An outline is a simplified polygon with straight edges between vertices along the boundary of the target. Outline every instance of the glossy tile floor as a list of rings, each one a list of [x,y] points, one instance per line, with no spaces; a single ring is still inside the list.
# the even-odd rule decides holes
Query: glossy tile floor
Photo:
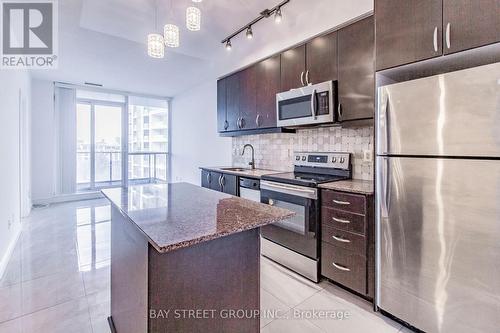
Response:
[[[110,299],[110,207],[105,199],[59,204],[35,210],[24,222],[23,231],[5,274],[0,282],[0,332],[26,333],[37,332],[49,333],[56,332],[109,332],[106,319],[109,314]],[[261,306],[265,316],[261,320],[261,332],[403,332],[401,325],[371,311],[369,304],[326,282],[315,284],[262,257],[261,270]],[[344,315],[345,319],[322,319],[317,316],[322,314],[331,315]]]

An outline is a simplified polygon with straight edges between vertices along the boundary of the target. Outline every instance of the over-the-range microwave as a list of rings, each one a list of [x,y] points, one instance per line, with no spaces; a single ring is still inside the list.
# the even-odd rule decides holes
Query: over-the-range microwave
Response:
[[[332,123],[336,121],[337,90],[337,81],[327,81],[322,83],[307,86],[280,93],[276,95],[277,127],[290,127],[328,123]]]

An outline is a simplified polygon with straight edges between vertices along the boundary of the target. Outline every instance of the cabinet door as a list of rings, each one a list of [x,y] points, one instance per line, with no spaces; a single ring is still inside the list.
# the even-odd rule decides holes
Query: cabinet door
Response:
[[[225,132],[229,125],[227,121],[226,106],[226,79],[222,79],[217,81],[217,124],[218,132]]]
[[[228,127],[227,131],[234,131],[239,129],[238,125],[240,114],[239,108],[240,106],[239,97],[240,99],[240,85],[239,72],[226,78],[226,111],[227,115]]]
[[[244,70],[239,73],[240,83],[240,93],[239,100],[240,104],[239,109],[240,116],[239,129],[252,129],[256,127],[255,119],[256,117],[256,73],[255,66],[252,66]]]
[[[327,35],[315,38],[306,44],[306,74],[304,80],[308,83],[315,84],[331,80],[337,80],[337,33],[334,32]]]
[[[375,0],[376,34],[376,69],[380,70],[405,64],[435,57],[442,55],[442,0]]]
[[[210,188],[217,191],[221,192],[222,190],[221,184],[220,183],[220,179],[222,175],[221,173],[211,171],[210,174]]]
[[[295,48],[286,51],[281,54],[281,91],[287,91],[291,89],[296,88],[302,87],[305,83],[305,78],[306,52],[305,54],[306,48],[304,44]]]
[[[256,112],[256,117],[255,122],[258,128],[269,128],[276,127],[276,95],[280,90],[280,56],[278,55],[260,62],[256,66],[257,87]]]
[[[500,0],[443,0],[443,13],[444,49],[444,53],[448,54],[500,41]]]
[[[211,175],[209,171],[205,170],[201,170],[201,186],[205,188],[210,188],[211,179]]]
[[[225,193],[237,196],[238,190],[238,182],[237,178],[239,177],[233,175],[223,174],[222,183],[223,184],[222,191]]]
[[[338,33],[339,77],[338,82],[339,106],[339,112],[338,116],[340,121],[365,119],[374,117],[374,94],[375,88],[374,71],[374,24],[373,17],[369,17],[341,29]]]

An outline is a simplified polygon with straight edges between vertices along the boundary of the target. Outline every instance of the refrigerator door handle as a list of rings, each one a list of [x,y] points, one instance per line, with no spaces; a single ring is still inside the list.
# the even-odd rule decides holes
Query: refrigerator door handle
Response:
[[[379,141],[378,149],[378,153],[383,155],[388,153],[389,147],[389,137],[390,133],[389,128],[389,117],[390,99],[387,91],[383,86],[379,92],[380,97],[379,102],[379,112],[377,122],[378,120],[378,143]]]

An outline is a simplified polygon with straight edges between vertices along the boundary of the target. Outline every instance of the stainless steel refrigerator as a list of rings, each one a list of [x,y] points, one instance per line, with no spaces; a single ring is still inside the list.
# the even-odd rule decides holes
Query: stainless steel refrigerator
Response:
[[[379,308],[426,332],[500,332],[500,63],[483,66],[385,86],[378,88],[376,177],[377,237],[377,290],[376,301]]]

